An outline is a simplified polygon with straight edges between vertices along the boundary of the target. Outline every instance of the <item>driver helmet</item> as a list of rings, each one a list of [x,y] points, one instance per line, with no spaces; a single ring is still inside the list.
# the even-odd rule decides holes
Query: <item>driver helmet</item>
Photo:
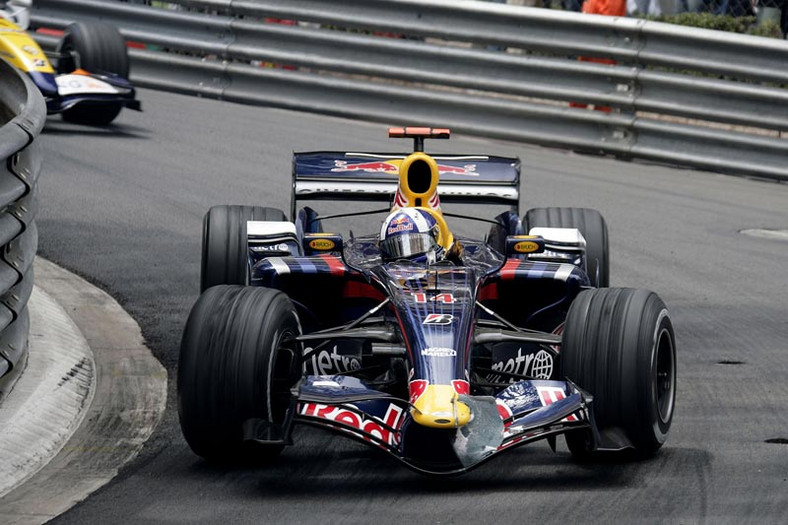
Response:
[[[382,258],[385,262],[398,259],[407,259],[418,263],[429,264],[442,260],[445,252],[440,243],[440,228],[438,222],[429,212],[414,208],[406,208],[395,210],[385,219],[381,228],[379,246]]]

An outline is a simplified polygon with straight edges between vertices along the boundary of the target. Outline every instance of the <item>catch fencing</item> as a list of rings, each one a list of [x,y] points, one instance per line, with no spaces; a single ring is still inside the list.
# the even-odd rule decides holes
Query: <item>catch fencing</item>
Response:
[[[388,123],[444,126],[460,132],[571,149],[788,180],[788,142],[781,136],[788,126],[788,41],[669,25],[633,18],[608,17],[467,0],[179,0],[158,6],[105,0],[37,0],[32,16],[35,26],[62,28],[72,21],[101,20],[117,26],[128,40],[143,44],[145,49],[131,49],[132,79],[137,85],[214,98]],[[610,58],[615,64],[586,61],[579,57]],[[271,19],[295,22],[291,25],[273,24]]]
[[[37,194],[37,182],[41,165],[41,155],[35,139],[42,130],[46,117],[46,108],[41,94],[28,78],[0,57],[0,168],[0,402],[8,392],[26,364],[29,325],[28,302],[33,286],[33,261],[36,253],[38,240],[35,218],[38,209]]]

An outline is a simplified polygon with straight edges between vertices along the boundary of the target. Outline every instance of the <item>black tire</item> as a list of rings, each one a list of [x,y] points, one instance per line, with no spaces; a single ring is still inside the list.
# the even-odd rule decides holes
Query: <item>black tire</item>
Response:
[[[622,431],[640,457],[652,456],[664,443],[669,433],[675,406],[676,382],[676,351],[675,338],[671,320],[664,302],[653,292],[647,290],[620,288],[585,290],[575,300],[571,306],[566,319],[560,356],[562,375],[594,396],[592,407],[594,419],[601,434]],[[566,434],[567,444],[574,457],[584,458],[590,455],[589,435],[584,432]]]
[[[68,26],[57,46],[57,55],[69,57],[58,59],[58,73],[69,73],[78,67],[91,73],[104,74],[110,73],[128,79],[129,73],[129,61],[125,40],[115,27],[101,23],[90,23],[78,22]],[[123,107],[120,103],[82,103],[63,112],[63,119],[69,122],[91,125],[107,125],[117,117]]]
[[[269,221],[287,221],[285,214],[279,209],[255,206],[222,205],[212,207],[205,216],[203,222],[201,273],[201,293],[212,286],[223,284],[234,284],[243,285],[248,284],[249,274],[249,256],[247,246],[246,222],[250,220]]]
[[[217,286],[206,291],[196,302],[187,321],[181,345],[177,381],[179,420],[184,437],[193,451],[207,460],[223,462],[241,459],[268,460],[281,452],[283,445],[244,444],[242,426],[247,419],[258,418],[281,424],[289,403],[290,389],[301,376],[300,354],[295,343],[286,342],[289,337],[300,333],[298,317],[291,301],[281,292],[265,288],[233,286]]]
[[[528,211],[525,218],[528,230],[535,227],[577,228],[586,240],[586,252],[587,272],[592,285],[600,288],[609,286],[609,259],[608,230],[605,220],[598,211],[586,208],[571,208],[551,207],[549,208],[535,208]]]

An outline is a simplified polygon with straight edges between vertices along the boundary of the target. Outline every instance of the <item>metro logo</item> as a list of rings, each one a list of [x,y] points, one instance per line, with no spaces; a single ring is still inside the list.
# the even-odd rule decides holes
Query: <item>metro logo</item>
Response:
[[[360,431],[361,436],[368,440],[372,435],[391,447],[399,443],[398,431],[402,421],[403,409],[393,404],[389,405],[382,423],[376,418],[366,418],[358,413],[339,406],[327,405],[312,403],[303,403],[300,409],[300,415],[317,418],[338,423],[344,426]],[[355,434],[352,430],[343,429]],[[396,430],[393,433],[389,428]]]

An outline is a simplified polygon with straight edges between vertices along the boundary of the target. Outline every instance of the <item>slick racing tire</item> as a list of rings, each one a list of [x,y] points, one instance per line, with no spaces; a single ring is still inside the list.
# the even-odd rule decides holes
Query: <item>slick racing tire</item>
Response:
[[[110,73],[128,80],[129,72],[129,60],[125,40],[115,27],[106,24],[77,22],[68,26],[57,46],[57,54],[61,57],[57,64],[58,73],[69,73],[79,68],[83,69],[91,73],[102,74]],[[122,109],[122,105],[118,103],[82,103],[63,112],[63,119],[69,122],[92,125],[107,125],[115,119]]]
[[[213,286],[221,284],[235,284],[244,285],[249,283],[249,260],[246,225],[248,220],[269,221],[287,221],[286,216],[281,210],[273,208],[254,206],[222,205],[212,207],[204,217],[203,224],[201,270],[201,292]]]
[[[300,334],[300,325],[293,305],[284,293],[267,288],[234,286],[216,286],[203,293],[192,309],[185,328],[181,345],[177,380],[179,420],[185,440],[196,454],[210,461],[231,462],[240,459],[267,460],[279,454],[284,446],[280,444],[262,444],[243,441],[243,423],[249,419],[260,419],[276,424],[282,424],[290,401],[290,389],[301,376],[300,353],[291,338]]]
[[[528,211],[525,218],[528,230],[535,227],[577,228],[586,240],[586,254],[587,272],[592,285],[600,288],[609,286],[609,261],[608,230],[605,220],[598,211],[586,208],[569,208],[552,207],[548,208],[535,208]]]
[[[672,323],[665,304],[655,293],[647,290],[622,288],[584,290],[573,302],[567,316],[560,355],[561,374],[594,397],[591,406],[594,420],[601,436],[603,448],[616,449],[631,445],[639,457],[650,457],[664,444],[669,432],[674,412],[676,389],[676,346]],[[567,445],[574,456],[583,459],[591,456],[592,440],[590,432],[576,431],[566,434]]]

